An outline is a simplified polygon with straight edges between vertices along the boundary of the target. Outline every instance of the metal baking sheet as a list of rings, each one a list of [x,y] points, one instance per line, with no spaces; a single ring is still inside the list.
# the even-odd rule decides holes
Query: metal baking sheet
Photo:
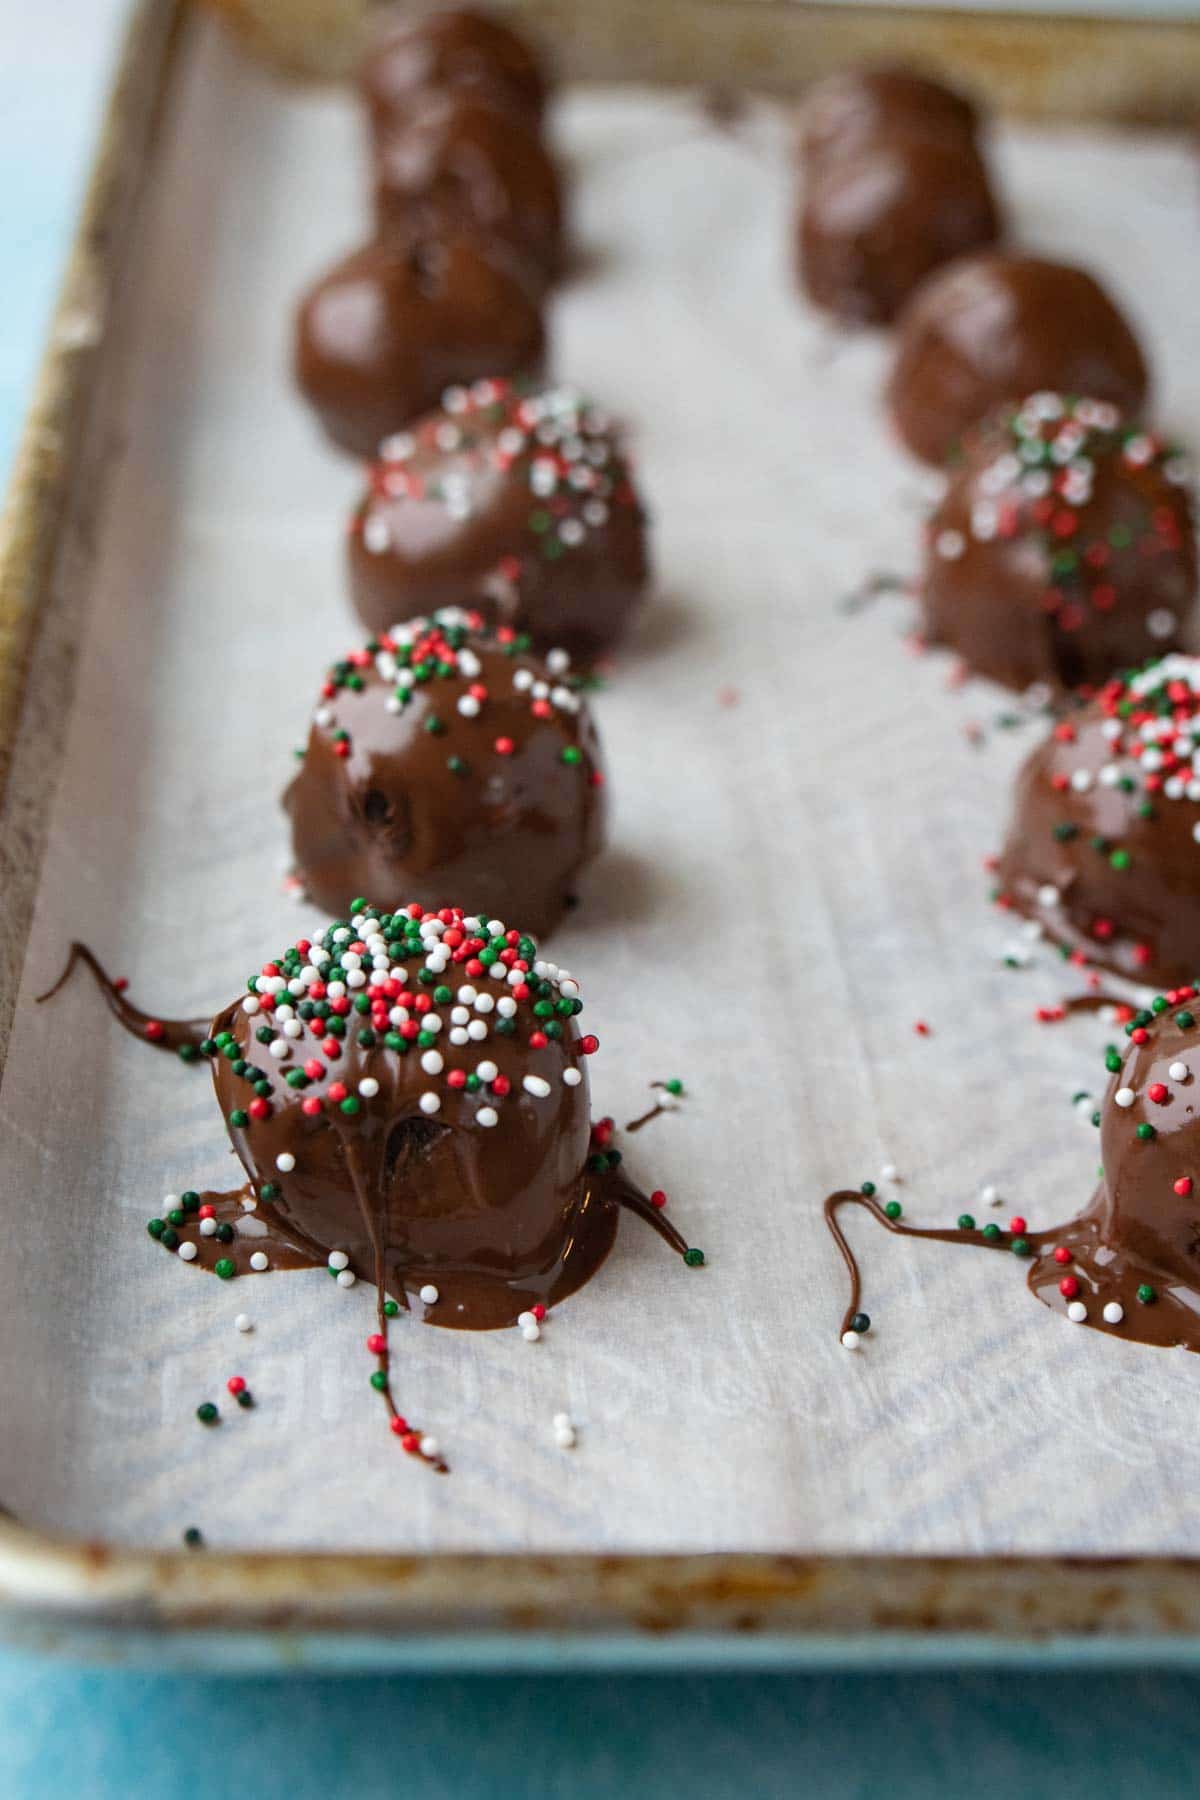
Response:
[[[870,570],[911,568],[924,481],[889,443],[876,400],[888,349],[883,338],[834,339],[790,289],[787,122],[764,106],[731,131],[706,121],[691,96],[581,88],[564,97],[554,127],[569,162],[581,272],[553,303],[553,363],[628,421],[654,515],[659,591],[597,705],[616,801],[612,846],[554,954],[580,975],[603,1046],[592,1068],[595,1108],[625,1120],[645,1107],[649,1080],[681,1075],[688,1102],[628,1146],[633,1170],[661,1187],[709,1266],[685,1272],[627,1220],[611,1263],[527,1346],[516,1332],[462,1337],[397,1321],[402,1403],[441,1439],[454,1473],[438,1480],[398,1457],[364,1377],[371,1296],[310,1274],[248,1277],[227,1289],[155,1251],[142,1227],[167,1190],[226,1181],[231,1164],[207,1080],[126,1040],[81,979],[52,1008],[33,1007],[73,935],[86,936],[148,1005],[188,1013],[225,1001],[268,949],[316,919],[284,891],[286,840],[277,802],[323,666],[357,636],[344,601],[340,546],[357,472],[324,447],[287,379],[288,311],[302,283],[361,233],[365,187],[357,120],[345,96],[281,91],[206,30],[188,55],[137,276],[136,362],[112,422],[123,444],[95,554],[79,675],[3,1089],[0,1499],[26,1525],[169,1549],[192,1522],[218,1547],[415,1551],[1166,1552],[1194,1550],[1196,1361],[1076,1334],[1029,1298],[1016,1267],[858,1230],[877,1330],[856,1359],[837,1344],[844,1277],[819,1215],[826,1191],[896,1163],[908,1218],[941,1223],[991,1185],[1038,1225],[1072,1213],[1091,1192],[1096,1146],[1068,1098],[1100,1077],[1095,1020],[1035,1030],[1032,1009],[1062,991],[1056,958],[1010,971],[980,862],[998,840],[1011,772],[1033,733],[996,726],[1010,702],[992,689],[949,690],[945,661],[908,654],[902,601],[845,617],[836,602]],[[1183,432],[1200,409],[1200,332],[1186,272],[1195,267],[1194,163],[1183,140],[1066,130],[1002,132],[996,153],[1020,236],[1104,272],[1149,341],[1164,421]],[[192,1414],[236,1370],[251,1380],[259,1406],[204,1433]],[[566,1409],[579,1427],[574,1453],[555,1446],[550,1418]]]

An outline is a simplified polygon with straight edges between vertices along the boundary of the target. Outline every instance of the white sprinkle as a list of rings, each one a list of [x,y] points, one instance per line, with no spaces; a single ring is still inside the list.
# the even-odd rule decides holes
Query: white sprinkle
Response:
[[[367,1077],[358,1083],[358,1094],[364,1098],[370,1099],[375,1097],[379,1091],[379,1081],[373,1077]]]
[[[198,1254],[198,1248],[194,1242],[186,1240],[178,1245],[177,1253],[180,1259],[189,1262],[195,1260]]]
[[[1072,790],[1082,793],[1089,791],[1093,783],[1093,777],[1090,771],[1083,769],[1076,769],[1070,777],[1070,783]]]
[[[1037,897],[1039,905],[1048,909],[1056,907],[1059,903],[1060,895],[1058,888],[1051,884],[1046,884],[1039,887]]]
[[[1136,1096],[1133,1089],[1127,1086],[1118,1089],[1114,1095],[1114,1101],[1117,1106],[1124,1109],[1130,1107],[1134,1104]]]
[[[541,1334],[540,1329],[536,1321],[531,1321],[531,1323],[521,1326],[521,1334],[524,1340],[528,1342],[533,1342],[538,1340]]]
[[[996,1206],[1001,1204],[1001,1197],[996,1186],[989,1184],[981,1188],[979,1196],[980,1203],[989,1206]]]
[[[504,1017],[511,1017],[517,1012],[517,1003],[511,996],[502,996],[497,1003],[497,1012]]]
[[[465,717],[472,718],[478,716],[481,708],[479,699],[470,694],[464,694],[457,700],[457,711]]]
[[[356,1274],[348,1268],[343,1268],[337,1275],[336,1279],[338,1287],[349,1288],[356,1284]]]
[[[900,1178],[899,1172],[897,1166],[891,1163],[886,1163],[880,1170],[880,1179],[886,1182],[895,1183],[899,1182]]]
[[[848,1330],[842,1334],[841,1341],[843,1348],[852,1351],[859,1351],[862,1346],[862,1334],[852,1330]]]
[[[261,1007],[261,1003],[256,995],[247,995],[242,1002],[242,1009],[248,1015],[252,1016],[258,1013]]]
[[[466,1029],[469,1040],[479,1042],[486,1040],[489,1035],[489,1030],[485,1021],[481,1019],[473,1019]]]
[[[1073,1322],[1080,1323],[1085,1321],[1087,1317],[1087,1308],[1083,1302],[1077,1300],[1071,1302],[1066,1309],[1068,1319]]]
[[[438,1094],[432,1091],[428,1091],[420,1097],[419,1105],[422,1112],[428,1115],[436,1114],[441,1108],[441,1100]]]
[[[258,1273],[269,1269],[269,1258],[264,1251],[256,1251],[251,1254],[249,1260],[250,1268]]]
[[[441,1053],[435,1049],[429,1049],[422,1054],[421,1061],[421,1067],[426,1074],[435,1075],[443,1071],[444,1065],[444,1059]]]
[[[583,1079],[581,1070],[575,1067],[569,1066],[564,1069],[562,1078],[565,1085],[572,1087],[579,1085]]]
[[[535,1075],[526,1075],[523,1079],[523,1087],[525,1091],[536,1097],[547,1097],[551,1091],[550,1083],[543,1078]]]
[[[1118,1302],[1110,1301],[1103,1307],[1103,1320],[1110,1325],[1116,1325],[1121,1323],[1125,1317],[1123,1306]]]
[[[517,1325],[522,1328],[531,1325],[536,1325],[538,1322],[532,1311],[526,1310],[518,1314]]]
[[[235,1329],[241,1333],[249,1333],[253,1328],[253,1323],[249,1315],[240,1312],[235,1318],[234,1323]]]
[[[287,1038],[277,1037],[268,1044],[268,1052],[274,1059],[281,1060],[288,1054],[290,1048]]]
[[[419,1291],[419,1297],[424,1304],[431,1306],[437,1303],[440,1298],[439,1288],[432,1284],[424,1284]]]
[[[577,1440],[575,1429],[566,1414],[555,1415],[553,1423],[553,1433],[557,1446],[563,1449],[570,1449],[575,1447]]]
[[[452,1046],[461,1047],[469,1042],[468,1031],[461,1026],[454,1026],[449,1033],[449,1041]]]
[[[939,533],[935,541],[935,548],[939,556],[946,560],[956,560],[962,556],[965,550],[965,540],[962,533],[956,530],[945,530]]]
[[[493,1127],[498,1123],[499,1117],[498,1112],[490,1106],[485,1106],[478,1109],[475,1115],[476,1123],[485,1128]]]
[[[199,1231],[202,1236],[207,1237],[215,1236],[217,1229],[217,1222],[215,1218],[204,1218],[199,1221]]]
[[[1166,608],[1157,608],[1147,616],[1146,623],[1149,634],[1156,639],[1161,640],[1168,638],[1176,630],[1177,618],[1174,612]]]
[[[286,1173],[294,1170],[296,1160],[294,1154],[290,1152],[281,1152],[276,1158],[276,1168]]]
[[[476,1072],[481,1082],[489,1083],[495,1080],[499,1072],[496,1064],[489,1060],[483,1060],[477,1064]]]
[[[430,1458],[435,1458],[439,1451],[439,1441],[432,1435],[424,1435],[420,1441],[420,1448],[423,1454]]]
[[[328,1266],[337,1271],[343,1271],[347,1269],[349,1262],[348,1254],[339,1250],[331,1250],[328,1255]]]

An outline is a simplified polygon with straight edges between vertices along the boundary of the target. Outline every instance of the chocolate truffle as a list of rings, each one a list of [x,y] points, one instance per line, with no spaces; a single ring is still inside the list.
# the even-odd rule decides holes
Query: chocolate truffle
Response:
[[[1098,965],[1143,982],[1172,987],[1192,978],[1200,961],[1200,659],[1174,654],[1128,678],[1112,677],[1091,704],[1056,725],[1047,741],[1032,753],[1018,776],[1010,831],[998,866],[998,899],[1040,923],[1048,937]]]
[[[539,934],[553,927],[572,895],[578,877],[603,838],[602,769],[598,738],[564,652],[554,652],[543,662],[508,628],[489,630],[479,615],[447,609],[393,628],[328,672],[299,771],[286,793],[297,873],[313,900],[327,911],[337,893],[372,891],[396,901],[403,894],[436,908],[456,893],[472,892],[492,913],[523,918]]]
[[[881,66],[842,70],[817,83],[805,97],[798,148],[802,161],[810,167],[834,156],[847,156],[884,137],[943,137],[955,142],[974,140],[980,123],[975,105],[965,95],[931,78],[904,67]]]
[[[944,497],[928,522],[922,591],[925,636],[955,649],[970,669],[1020,690],[1036,682],[1062,688],[1095,683],[1177,645],[1185,635],[1197,590],[1197,553],[1187,468],[1182,453],[1130,423],[1109,403],[1045,392],[997,409],[964,436],[962,459],[951,469]]]
[[[849,323],[885,323],[893,319],[922,280],[943,263],[994,241],[999,235],[999,218],[981,155],[971,139],[885,133],[811,171],[805,181],[798,230],[798,278],[811,301]]]
[[[498,240],[388,237],[374,240],[341,261],[314,286],[300,303],[296,324],[295,365],[297,380],[333,442],[354,454],[370,458],[387,435],[436,404],[447,386],[485,376],[538,371],[544,354],[544,331],[536,281],[516,253]]]
[[[562,247],[562,205],[558,172],[535,127],[469,93],[425,93],[399,121],[380,129],[376,139],[373,164],[377,224],[382,235],[398,230],[407,236],[438,237],[447,234],[498,238],[511,246],[548,282],[558,273]]]
[[[1088,395],[1138,417],[1147,396],[1148,376],[1142,352],[1127,322],[1095,279],[1084,270],[1031,257],[989,252],[962,259],[929,277],[914,294],[899,319],[897,349],[885,397],[896,429],[909,450],[929,463],[941,464],[957,448],[964,432],[994,406],[1043,389]]]
[[[575,656],[590,657],[617,639],[642,597],[648,575],[644,514],[624,455],[609,419],[566,388],[538,390],[527,384],[487,381],[446,394],[441,408],[384,443],[350,534],[350,574],[355,609],[369,629],[381,631],[398,620],[488,590],[490,611],[504,623],[528,632],[542,648],[564,647]]]
[[[1125,1025],[1122,1042],[1110,1045],[1105,1055],[1110,1078],[1100,1111],[1101,1182],[1089,1211],[1053,1235],[1057,1261],[1045,1257],[1029,1277],[1035,1292],[1061,1307],[1064,1252],[1069,1252],[1075,1304],[1085,1309],[1087,1322],[1146,1343],[1200,1350],[1200,1211],[1196,1172],[1200,1149],[1200,1121],[1195,1102],[1200,1083],[1200,992],[1189,982],[1162,995]]]
[[[382,126],[404,112],[428,90],[450,90],[489,100],[523,114],[536,124],[542,113],[548,83],[531,46],[492,13],[482,10],[456,9],[438,11],[415,19],[407,9],[394,9],[374,37],[361,69],[360,86],[374,122]]]

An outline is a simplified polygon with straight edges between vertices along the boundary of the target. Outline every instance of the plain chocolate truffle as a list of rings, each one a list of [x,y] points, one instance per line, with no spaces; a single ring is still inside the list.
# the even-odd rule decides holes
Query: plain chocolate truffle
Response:
[[[1200,963],[1200,659],[1174,654],[1128,678],[1113,677],[1087,707],[1061,720],[1026,762],[1018,776],[1009,831],[996,874],[1000,902],[1039,922],[1049,939],[1101,966],[1142,982],[1169,987],[1193,979]]]
[[[979,123],[977,108],[965,95],[932,78],[903,67],[881,66],[842,70],[815,84],[805,96],[798,147],[802,161],[810,167],[832,155],[845,156],[884,136],[946,137],[954,141],[974,139]]]
[[[354,603],[362,622],[377,632],[406,617],[485,592],[490,616],[526,632],[543,648],[564,647],[574,656],[591,657],[618,639],[641,600],[649,577],[644,513],[616,430],[604,414],[567,388],[538,389],[519,383],[486,381],[447,393],[440,408],[384,443],[349,533],[350,576]]]
[[[799,279],[811,302],[848,323],[863,324],[891,322],[924,278],[948,261],[993,242],[1000,234],[1000,220],[982,157],[971,139],[883,134],[844,155],[833,156],[804,180],[797,239]]]
[[[425,93],[401,119],[380,129],[374,146],[373,169],[377,224],[381,234],[398,230],[408,236],[477,235],[487,241],[498,238],[514,247],[547,282],[557,274],[562,254],[562,202],[558,172],[535,127],[470,93]]]
[[[283,800],[290,818],[296,875],[316,905],[335,911],[335,896],[370,891],[392,902],[404,896],[438,908],[456,894],[470,893],[494,915],[523,918],[536,933],[550,931],[575,893],[577,879],[603,843],[603,771],[597,734],[564,651],[537,658],[525,639],[502,627],[492,632],[480,615],[450,608],[394,628],[328,671],[301,764]]]
[[[447,9],[414,18],[407,9],[394,9],[374,36],[361,69],[360,86],[374,122],[381,126],[403,113],[427,90],[449,90],[480,97],[522,113],[536,124],[542,113],[547,87],[546,77],[530,44],[494,14],[484,10]]]
[[[997,410],[967,432],[943,498],[928,522],[921,592],[926,640],[954,648],[969,669],[1020,690],[1039,682],[1057,688],[1094,684],[1186,640],[1197,591],[1197,555],[1188,464],[1180,451],[1128,421],[1110,403],[1043,392]]]
[[[296,322],[295,365],[298,382],[333,442],[354,454],[371,458],[384,438],[436,404],[447,386],[488,376],[538,371],[544,354],[544,329],[536,283],[517,254],[496,240],[487,244],[466,237],[409,239],[395,235],[374,240],[340,261],[302,298]]]
[[[985,252],[954,262],[922,283],[899,317],[897,347],[885,398],[894,424],[907,448],[925,461],[940,465],[956,450],[965,431],[996,404],[1045,389],[1083,395],[1112,403],[1135,418],[1142,412],[1149,388],[1146,364],[1133,331],[1099,283],[1084,270],[1030,256]]]

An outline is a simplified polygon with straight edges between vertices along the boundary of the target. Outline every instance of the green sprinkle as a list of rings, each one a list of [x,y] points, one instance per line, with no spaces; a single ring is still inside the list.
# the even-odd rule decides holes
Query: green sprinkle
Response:
[[[203,1537],[199,1527],[191,1526],[184,1530],[182,1537],[185,1546],[193,1549],[203,1547]]]
[[[569,745],[564,747],[560,753],[560,760],[565,764],[575,766],[583,762],[583,753],[577,746]]]
[[[361,1102],[357,1096],[350,1095],[340,1102],[340,1111],[347,1115],[356,1115],[361,1109]]]
[[[229,1123],[236,1128],[243,1128],[247,1126],[249,1122],[249,1117],[248,1113],[241,1109],[235,1109],[229,1114]]]
[[[849,1329],[859,1334],[865,1334],[870,1328],[870,1316],[860,1311],[854,1315],[850,1321]]]
[[[1018,1236],[1012,1239],[1009,1247],[1012,1253],[1019,1257],[1027,1257],[1031,1252],[1031,1246],[1027,1238]]]
[[[683,1260],[688,1267],[698,1267],[705,1264],[705,1256],[703,1251],[697,1247],[690,1247],[684,1253]]]
[[[383,1310],[386,1317],[393,1318],[397,1316],[400,1309],[397,1301],[389,1299],[384,1302]]]
[[[1194,1016],[1190,1011],[1184,1010],[1174,1015],[1174,1021],[1177,1026],[1182,1029],[1187,1029],[1193,1026],[1195,1022]]]
[[[895,1200],[891,1200],[886,1203],[884,1207],[885,1215],[890,1219],[894,1220],[900,1217],[903,1209],[901,1203]]]
[[[166,1221],[156,1217],[150,1219],[147,1224],[147,1230],[151,1237],[160,1240],[167,1229]]]
[[[873,1197],[877,1190],[874,1182],[868,1180],[861,1183],[860,1191],[867,1197]]]
[[[989,1222],[982,1227],[981,1234],[984,1239],[989,1242],[995,1242],[999,1240],[1001,1236],[1001,1231],[998,1225],[993,1222]]]
[[[178,1233],[168,1225],[164,1228],[159,1237],[159,1241],[168,1249],[176,1249],[180,1241]]]
[[[1156,1127],[1148,1123],[1144,1122],[1137,1126],[1136,1131],[1137,1138],[1142,1141],[1150,1141],[1157,1137]]]
[[[196,1409],[196,1416],[199,1422],[210,1427],[219,1421],[219,1414],[217,1406],[210,1402],[203,1402]]]
[[[1136,1295],[1138,1301],[1145,1305],[1153,1304],[1157,1299],[1157,1291],[1152,1285],[1144,1283],[1137,1288]]]
[[[973,1231],[976,1227],[976,1222],[973,1216],[967,1213],[959,1215],[957,1222],[958,1229],[965,1231]]]
[[[236,1266],[233,1260],[229,1258],[221,1258],[214,1264],[214,1272],[222,1280],[232,1279],[236,1273]]]
[[[185,1063],[191,1063],[200,1059],[200,1051],[194,1044],[184,1043],[178,1046],[179,1059]]]
[[[385,1370],[374,1370],[369,1377],[370,1384],[375,1391],[380,1392],[386,1391],[388,1384],[388,1376]]]

